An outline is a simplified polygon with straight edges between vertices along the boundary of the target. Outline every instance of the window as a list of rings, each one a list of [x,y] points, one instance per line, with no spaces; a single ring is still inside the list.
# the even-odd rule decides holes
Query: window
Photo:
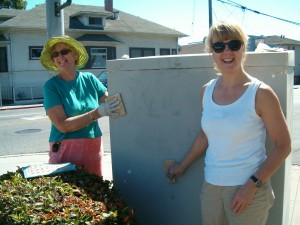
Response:
[[[39,60],[40,57],[43,49],[43,47],[37,46],[39,47],[34,47],[30,46],[29,49],[29,59],[32,60]]]
[[[177,49],[171,49],[165,48],[161,48],[160,51],[160,55],[177,55]]]
[[[163,48],[161,49],[160,50],[160,55],[170,55],[170,49]]]
[[[97,68],[104,69],[106,68],[106,60],[111,60],[116,59],[116,47],[108,46],[85,46],[87,53],[88,51],[89,57],[88,61],[86,64],[82,69],[89,69],[94,68],[99,69]]]
[[[0,72],[8,72],[8,68],[7,55],[7,51],[6,47],[0,47]]]
[[[92,48],[90,49],[91,61],[91,68],[106,68],[107,53],[107,49],[105,48]]]
[[[130,58],[141,57],[151,56],[155,56],[155,49],[153,48],[130,48]]]
[[[89,25],[95,25],[102,26],[103,25],[102,18],[100,17],[89,17]]]

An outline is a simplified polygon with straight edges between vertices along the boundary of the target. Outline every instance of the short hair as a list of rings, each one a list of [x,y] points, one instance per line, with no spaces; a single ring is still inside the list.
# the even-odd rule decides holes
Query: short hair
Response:
[[[223,41],[227,39],[240,40],[244,46],[247,46],[248,42],[248,36],[245,34],[241,25],[236,22],[229,20],[222,20],[212,25],[210,28],[208,36],[206,39],[206,48],[207,52],[212,52],[212,49],[213,39],[216,39],[220,41]]]
[[[243,59],[242,63],[244,63],[246,59],[246,51],[248,43],[248,37],[245,33],[241,25],[238,23],[234,21],[230,20],[221,20],[212,25],[209,30],[209,33],[205,41],[205,47],[207,52],[211,53],[213,52],[212,45],[213,44],[213,40],[223,41],[227,39],[235,40],[239,40],[242,42],[242,46],[244,46]]]

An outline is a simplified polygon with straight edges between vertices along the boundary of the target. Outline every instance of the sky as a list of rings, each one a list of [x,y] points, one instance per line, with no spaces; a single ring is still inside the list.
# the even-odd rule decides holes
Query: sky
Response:
[[[279,36],[283,35],[288,38],[300,41],[300,0],[211,0],[212,6],[212,18],[213,22],[224,19],[231,19],[240,23],[248,35],[262,35],[266,36],[275,35]],[[208,33],[209,27],[209,0],[120,0],[113,0],[113,9],[125,12],[176,30],[188,36],[180,39],[178,44],[183,45],[196,42],[201,42]],[[72,0],[72,3],[77,4],[87,5],[104,6],[105,0]],[[26,9],[30,9],[39,4],[45,3],[45,0],[27,0],[27,5]],[[274,17],[298,23],[297,25],[273,18]],[[234,7],[234,2],[244,7],[245,11],[238,7]],[[254,14],[253,10],[259,12]],[[62,0],[63,4],[67,0]]]

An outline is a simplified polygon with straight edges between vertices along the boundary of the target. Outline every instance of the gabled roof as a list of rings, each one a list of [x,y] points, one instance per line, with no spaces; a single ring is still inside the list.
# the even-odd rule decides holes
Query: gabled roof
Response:
[[[185,45],[180,46],[179,53],[180,54],[193,54],[206,53],[205,48],[205,43],[201,42],[197,42],[199,43],[193,43]]]
[[[119,19],[115,20],[110,19],[106,20],[106,26],[103,30],[95,29],[96,32],[113,33],[142,34],[149,34],[164,35],[178,37],[183,37],[188,36],[180,32],[163,26],[130,14],[120,11],[119,12]],[[40,29],[47,30],[46,15],[46,4],[42,4],[30,10],[22,10],[26,11],[7,21],[0,24],[0,28],[29,29],[34,29],[32,30]],[[104,7],[96,6],[92,6],[72,4],[64,9],[64,20],[65,30],[75,30],[79,29],[72,29],[72,25],[70,29],[70,24],[74,23],[74,18],[78,15],[89,12],[93,15],[97,14],[101,14],[105,17],[110,17],[106,15],[111,15],[112,17],[113,13],[106,11]],[[82,23],[81,29],[86,29]],[[81,21],[75,21],[76,23]],[[1,15],[1,9],[0,12]]]
[[[85,34],[75,39],[81,42],[86,41],[93,41],[110,42],[118,42],[118,43],[120,42],[106,35],[102,34]]]
[[[249,35],[249,37],[256,39],[262,39],[264,44],[271,46],[277,46],[295,45],[300,46],[300,41],[295,40],[287,38],[282,38],[284,37],[273,35],[275,36],[259,36]],[[185,45],[180,46],[179,54],[192,54],[205,53],[205,44],[202,42],[198,42],[200,43],[193,43]]]
[[[3,18],[12,18],[16,16],[25,12],[25,10],[14,9],[0,8],[0,19]]]
[[[264,38],[264,42],[265,44],[280,45],[300,45],[300,41],[295,40],[287,38],[283,38],[279,36],[268,36]]]
[[[270,45],[300,45],[300,41],[295,40],[287,38],[280,36],[273,35],[271,36],[259,36],[249,35],[249,37],[251,37],[255,39],[263,39],[265,44]]]
[[[23,10],[22,9],[23,13],[16,16],[15,17],[0,24],[0,29],[2,28],[23,29],[45,29],[46,27],[46,16],[45,3],[43,8],[43,4],[36,7],[31,10]],[[1,15],[1,11],[0,9],[0,13]]]

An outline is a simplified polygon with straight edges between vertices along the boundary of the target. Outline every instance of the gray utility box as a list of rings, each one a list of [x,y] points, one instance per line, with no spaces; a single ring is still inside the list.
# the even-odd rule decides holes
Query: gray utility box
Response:
[[[212,56],[207,54],[187,55],[137,58],[133,59],[108,61],[108,86],[110,94],[120,93],[123,99],[127,113],[125,117],[110,120],[112,163],[113,177],[115,185],[128,204],[135,208],[140,225],[201,225],[201,217],[199,195],[203,179],[203,171],[204,161],[202,157],[192,165],[183,177],[174,184],[168,183],[164,172],[163,161],[169,159],[181,160],[189,149],[200,129],[201,123],[201,107],[199,98],[202,86],[211,79],[216,78],[216,74],[213,65]],[[247,53],[247,58],[245,69],[248,73],[270,85],[278,95],[289,126],[291,125],[292,111],[292,102],[294,67],[294,51],[288,51],[279,53]],[[273,177],[272,182],[276,198],[274,206],[271,210],[268,225],[277,225],[288,224],[289,214],[289,191],[291,158],[288,158],[285,163],[276,173]],[[272,144],[268,138],[267,148],[271,150]]]

